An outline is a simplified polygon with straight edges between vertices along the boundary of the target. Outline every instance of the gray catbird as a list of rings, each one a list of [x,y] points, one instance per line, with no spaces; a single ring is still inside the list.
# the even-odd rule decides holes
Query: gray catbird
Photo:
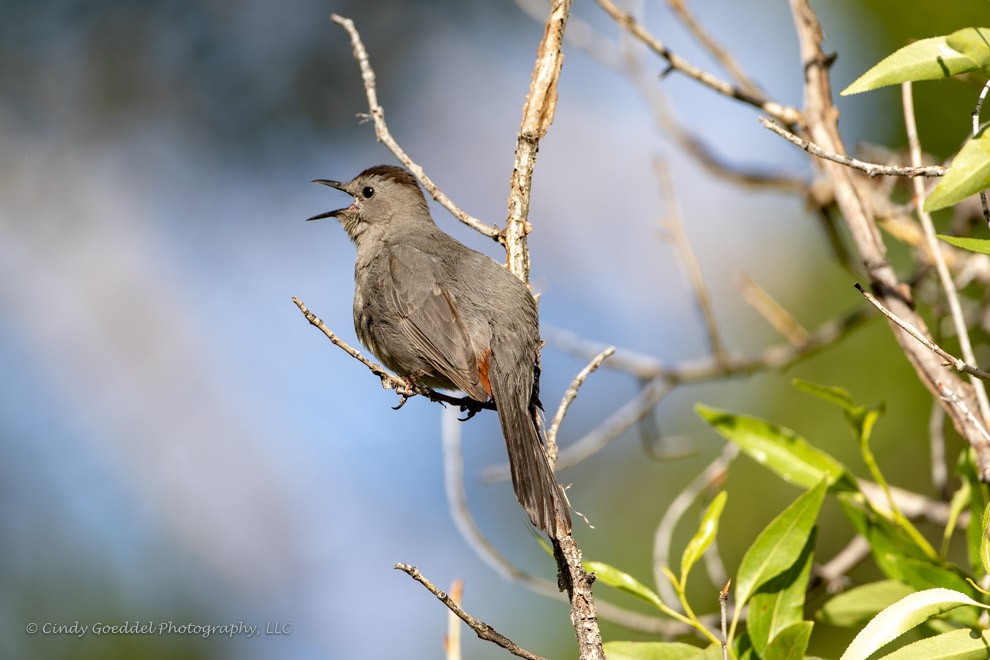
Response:
[[[365,170],[349,182],[314,180],[354,196],[350,207],[316,215],[309,220],[336,217],[356,246],[354,313],[355,330],[360,341],[392,371],[430,388],[460,390],[478,402],[494,401],[506,442],[515,494],[534,524],[555,540],[570,532],[571,523],[565,499],[547,460],[537,422],[539,329],[535,301],[524,284],[494,260],[461,244],[435,225],[419,185],[410,173],[396,166],[378,165]]]

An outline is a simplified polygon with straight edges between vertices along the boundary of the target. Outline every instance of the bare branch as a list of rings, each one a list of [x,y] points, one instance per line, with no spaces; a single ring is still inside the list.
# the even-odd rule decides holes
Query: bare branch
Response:
[[[653,357],[621,349],[605,364],[604,368],[622,371],[644,380],[661,379],[673,384],[698,383],[766,370],[785,368],[837,341],[872,317],[869,312],[860,307],[843,316],[825,323],[808,334],[806,342],[798,347],[787,343],[771,346],[749,356],[729,356],[720,364],[710,357],[667,364]],[[578,337],[572,333],[544,326],[542,333],[555,349],[586,359],[603,349],[601,345]]]
[[[927,177],[940,177],[945,174],[946,168],[939,166],[914,166],[910,167],[883,165],[865,162],[845,155],[829,151],[814,143],[798,136],[764,117],[758,117],[761,124],[766,128],[806,151],[817,157],[835,162],[864,172],[871,177],[882,176]]]
[[[951,366],[957,370],[983,380],[990,380],[990,374],[978,368],[968,364],[963,360],[955,357],[926,336],[917,328],[885,307],[877,298],[863,288],[860,284],[856,283],[855,288],[873,305],[885,316],[926,347],[946,360],[946,366]]]
[[[594,372],[607,359],[615,353],[616,347],[612,346],[605,349],[592,359],[590,363],[578,373],[565,393],[559,406],[546,432],[547,452],[552,466],[556,463],[557,456],[556,434],[570,406],[576,398],[579,389],[590,374]]]
[[[731,582],[731,578],[719,592],[719,596],[721,627],[721,644],[723,660],[728,660],[729,656],[728,651],[727,618],[727,606]]]
[[[554,117],[557,99],[557,85],[563,61],[561,49],[564,29],[570,10],[571,0],[554,0],[545,27],[544,37],[539,46],[530,88],[524,107],[515,153],[515,159],[510,185],[507,225],[500,239],[507,250],[507,263],[509,270],[524,282],[528,282],[530,265],[526,236],[532,230],[528,220],[532,179],[539,142],[545,136]]]
[[[649,33],[635,18],[631,13],[621,9],[609,0],[595,0],[613,20],[669,63],[671,69],[679,71],[702,84],[723,95],[757,107],[786,125],[796,125],[801,119],[800,112],[795,108],[769,100],[759,94],[734,86],[695,66],[668,49],[664,43]]]
[[[498,240],[499,236],[498,228],[487,224],[462,210],[440,190],[426,174],[422,167],[415,163],[395,140],[389,131],[384,119],[384,110],[377,100],[376,81],[375,73],[370,64],[369,58],[359,34],[352,20],[333,13],[331,20],[346,30],[351,40],[354,56],[360,67],[369,107],[369,115],[374,124],[376,136],[421,183],[431,196],[459,220],[487,237]]]
[[[747,92],[758,95],[762,94],[760,87],[743,69],[731,54],[707,32],[690,11],[684,0],[668,0],[668,4],[687,29],[693,34],[695,38],[719,63],[734,80]]]
[[[343,341],[324,324],[322,320],[310,311],[299,298],[292,297],[292,301],[296,304],[310,324],[319,329],[333,343],[342,349],[352,357],[364,364],[370,371],[381,379],[383,388],[395,390],[404,399],[417,394],[428,395],[428,388],[419,387],[403,378],[390,373],[382,366],[367,359],[358,351]]]
[[[471,628],[481,639],[492,642],[508,651],[514,655],[531,660],[542,660],[540,656],[531,653],[520,647],[510,639],[499,633],[490,625],[472,616],[462,609],[454,599],[436,587],[426,578],[420,572],[416,567],[402,563],[396,563],[395,569],[403,571],[423,586]]]
[[[793,346],[804,346],[808,340],[808,333],[795,318],[766,291],[761,287],[750,277],[744,273],[739,277],[738,284],[743,297],[765,320]]]

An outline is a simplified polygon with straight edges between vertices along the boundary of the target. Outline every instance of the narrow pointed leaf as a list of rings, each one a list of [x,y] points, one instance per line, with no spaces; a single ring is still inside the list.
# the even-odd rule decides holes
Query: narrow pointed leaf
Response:
[[[984,510],[982,518],[982,524],[983,532],[979,547],[979,557],[985,572],[990,574],[990,529],[987,528],[990,526],[990,503]]]
[[[776,635],[763,656],[764,660],[803,660],[814,624],[809,621],[802,621],[793,624]]]
[[[791,567],[800,556],[814,525],[827,489],[827,482],[824,480],[815,487],[801,495],[779,515],[767,525],[747,551],[740,563],[736,584],[736,607],[742,607],[758,587]]]
[[[932,212],[955,204],[977,193],[990,187],[990,137],[985,127],[967,141],[955,157],[951,165],[922,206],[926,212]]]
[[[832,598],[819,611],[816,618],[824,623],[839,627],[849,627],[861,625],[875,616],[882,610],[903,598],[917,591],[913,588],[897,580],[886,580],[855,587]]]
[[[990,655],[990,631],[985,630],[981,636],[978,631],[967,629],[959,629],[924,639],[905,646],[890,654],[883,656],[883,660],[986,660]]]
[[[781,631],[803,620],[805,597],[812,567],[817,527],[812,530],[799,557],[790,568],[761,586],[750,600],[747,617],[747,631],[754,647],[760,656],[766,656],[771,643]]]
[[[662,609],[663,604],[659,596],[647,587],[628,574],[610,565],[600,562],[588,561],[583,563],[586,571],[595,573],[596,580],[637,597]]]
[[[803,438],[790,429],[757,418],[738,415],[699,404],[695,407],[698,414],[725,438],[737,444],[749,456],[778,474],[786,481],[805,488],[811,488],[827,476],[831,485],[838,484],[839,490],[856,490],[855,485],[844,466],[830,455],[812,446]]]
[[[727,498],[727,492],[721,490],[711,503],[702,518],[699,528],[687,545],[682,555],[680,579],[682,583],[686,582],[688,574],[692,567],[708,548],[716,537],[719,520]]]
[[[964,605],[988,608],[964,594],[947,589],[937,588],[914,593],[883,610],[863,628],[843,654],[840,660],[865,660],[878,650],[904,633],[929,619]]]
[[[984,28],[967,27],[948,35],[946,39],[947,45],[955,51],[965,56],[986,72],[990,73],[990,29]]]
[[[977,64],[948,45],[946,35],[921,40],[905,46],[883,60],[872,68],[841,92],[843,96],[860,93],[885,86],[910,81],[941,79],[980,69]]]
[[[703,649],[683,643],[673,642],[649,642],[616,641],[604,643],[604,650],[608,660],[685,660],[697,658],[703,653]]]
[[[964,237],[958,237],[939,234],[938,238],[954,246],[971,252],[985,254],[990,254],[990,240]]]

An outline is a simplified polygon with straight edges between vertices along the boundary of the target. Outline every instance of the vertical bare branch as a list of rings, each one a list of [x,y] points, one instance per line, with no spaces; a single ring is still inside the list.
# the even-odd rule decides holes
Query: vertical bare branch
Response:
[[[554,117],[557,99],[557,84],[563,63],[562,42],[564,29],[570,10],[571,0],[554,0],[545,27],[545,33],[538,50],[529,93],[524,106],[515,154],[515,161],[510,186],[507,225],[501,237],[507,252],[507,263],[509,270],[522,280],[528,283],[530,266],[526,237],[532,228],[528,221],[532,179],[539,142],[545,135]]]

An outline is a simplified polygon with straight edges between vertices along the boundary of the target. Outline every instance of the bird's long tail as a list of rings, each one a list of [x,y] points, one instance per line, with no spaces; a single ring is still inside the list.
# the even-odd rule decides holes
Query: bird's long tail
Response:
[[[526,382],[515,373],[503,373],[499,367],[496,354],[492,359],[490,383],[506,443],[513,486],[517,499],[529,515],[533,523],[556,541],[571,532],[571,522],[567,503],[561,487],[557,482],[549,463],[537,425],[532,397],[532,381]]]

